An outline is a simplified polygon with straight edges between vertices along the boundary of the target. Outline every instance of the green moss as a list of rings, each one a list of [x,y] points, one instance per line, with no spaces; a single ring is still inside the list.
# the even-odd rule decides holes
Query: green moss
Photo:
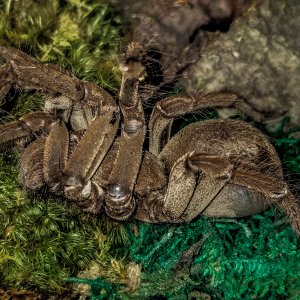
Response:
[[[1,247],[0,256],[0,273],[1,285],[6,287],[23,288],[50,292],[59,291],[64,287],[63,283],[64,279],[75,274],[80,270],[85,269],[101,252],[104,257],[107,252],[126,241],[123,228],[119,223],[110,222],[105,218],[97,218],[90,214],[84,213],[77,207],[67,204],[60,199],[49,199],[48,197],[34,196],[27,197],[18,184],[18,172],[14,167],[17,163],[17,154],[7,152],[0,155],[0,216],[1,220],[0,227],[0,243]],[[110,232],[110,238],[103,241],[99,238],[108,234]]]

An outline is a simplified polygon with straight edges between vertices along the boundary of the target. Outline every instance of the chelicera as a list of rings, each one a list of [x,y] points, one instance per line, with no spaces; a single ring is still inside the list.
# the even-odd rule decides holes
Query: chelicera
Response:
[[[0,95],[3,100],[11,86],[15,85],[24,90],[35,90],[45,95],[44,111],[27,114],[15,121],[0,126],[0,146],[6,147],[20,140],[26,140],[28,145],[23,152],[20,161],[20,171],[22,183],[27,189],[36,190],[46,185],[52,193],[66,197],[87,211],[98,214],[105,213],[115,220],[124,220],[131,217],[154,223],[172,222],[177,223],[190,221],[200,215],[215,217],[241,217],[260,212],[274,204],[285,210],[296,232],[300,233],[298,204],[283,178],[281,163],[275,150],[264,134],[250,125],[240,120],[209,120],[193,123],[171,136],[172,123],[175,118],[207,108],[229,107],[234,106],[254,118],[256,113],[244,100],[229,92],[170,96],[159,101],[155,104],[148,123],[145,118],[143,104],[139,95],[141,82],[148,76],[143,61],[143,49],[138,43],[131,43],[120,66],[123,75],[119,96],[117,100],[97,85],[81,80],[54,66],[42,63],[15,49],[0,46],[0,56],[3,63],[0,69]],[[149,139],[148,150],[145,145],[145,138]]]

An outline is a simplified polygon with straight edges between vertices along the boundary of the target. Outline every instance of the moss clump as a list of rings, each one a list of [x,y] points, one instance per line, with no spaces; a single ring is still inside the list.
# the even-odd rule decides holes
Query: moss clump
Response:
[[[133,261],[142,268],[141,283],[138,289],[132,293],[124,292],[124,285],[112,278],[100,277],[83,281],[92,286],[91,295],[93,299],[108,299],[104,296],[103,290],[110,295],[109,299],[235,299],[298,299],[300,287],[300,252],[298,248],[299,242],[293,231],[285,222],[285,217],[273,208],[264,213],[247,218],[235,220],[229,219],[209,219],[201,217],[191,223],[180,225],[154,225],[137,222],[132,222],[127,228],[130,246],[126,261]],[[138,235],[136,235],[137,230],[131,230],[134,225],[138,230]]]

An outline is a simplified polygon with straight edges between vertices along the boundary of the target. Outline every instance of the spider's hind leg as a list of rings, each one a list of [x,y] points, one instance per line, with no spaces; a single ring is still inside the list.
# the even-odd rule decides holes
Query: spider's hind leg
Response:
[[[31,190],[36,190],[42,187],[44,183],[43,166],[43,157],[45,142],[45,138],[39,138],[30,144],[24,151],[20,159],[20,180],[23,185],[27,188]]]
[[[281,201],[280,201],[276,203],[279,208],[285,212],[291,225],[298,237],[300,237],[300,204],[299,199],[296,199],[293,194],[289,190],[287,194]]]
[[[174,119],[189,113],[194,113],[202,109],[211,108],[223,108],[232,106],[243,112],[254,119],[258,121],[260,120],[262,116],[260,112],[254,110],[245,100],[230,92],[213,92],[209,93],[203,93],[171,96],[161,100],[156,104],[151,116],[149,123],[150,139],[150,152],[157,156],[170,139],[171,128]]]
[[[64,123],[60,121],[58,121],[49,128],[49,134],[45,137],[41,137],[29,144],[24,151],[20,160],[20,178],[25,187],[31,190],[36,190],[40,188],[45,184],[49,187],[50,191],[56,194],[62,194],[63,192],[62,178],[68,154],[69,138],[69,134]]]
[[[6,63],[5,65],[0,66],[0,105],[3,103],[6,95],[9,91],[11,87],[10,78],[7,68],[8,68]]]

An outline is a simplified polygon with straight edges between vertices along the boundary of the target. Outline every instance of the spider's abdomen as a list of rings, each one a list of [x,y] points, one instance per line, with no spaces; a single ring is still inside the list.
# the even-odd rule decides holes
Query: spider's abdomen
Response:
[[[227,184],[202,213],[205,217],[216,217],[214,218],[222,217],[233,218],[249,216],[253,214],[262,212],[268,208],[271,204],[263,195],[257,192],[248,189],[244,187],[233,184]]]
[[[212,155],[216,155],[233,160],[243,161],[254,165],[260,169],[264,173],[272,173],[278,177],[282,177],[281,163],[276,151],[264,134],[254,127],[247,123],[239,120],[208,120],[201,122],[193,123],[187,126],[176,134],[167,144],[161,152],[159,156],[160,160],[164,162],[167,170],[170,170],[175,161],[185,153],[190,151],[194,151],[202,153],[208,153]]]

